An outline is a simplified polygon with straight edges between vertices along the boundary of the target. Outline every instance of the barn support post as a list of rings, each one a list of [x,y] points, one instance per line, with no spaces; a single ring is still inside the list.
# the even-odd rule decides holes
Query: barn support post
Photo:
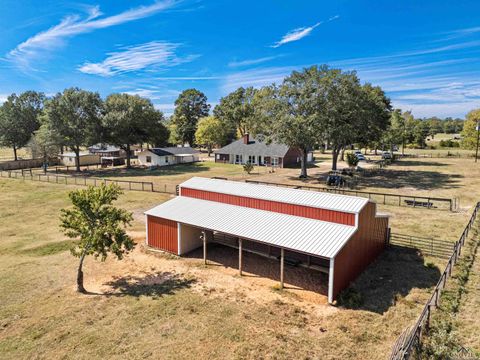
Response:
[[[242,244],[242,239],[240,238],[238,239],[239,257],[239,275],[242,276]]]
[[[204,264],[207,265],[207,238],[206,233],[203,229],[201,237],[203,241],[203,254]]]
[[[280,269],[280,289],[284,290],[283,289],[284,287],[284,250],[285,249],[281,248]]]

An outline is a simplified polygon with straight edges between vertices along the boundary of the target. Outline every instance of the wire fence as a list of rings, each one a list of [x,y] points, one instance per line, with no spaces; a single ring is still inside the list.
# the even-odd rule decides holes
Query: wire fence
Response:
[[[153,182],[135,181],[104,178],[85,176],[79,176],[49,173],[44,173],[28,171],[0,171],[0,177],[52,183],[68,185],[87,186],[98,186],[102,184],[115,184],[124,190],[154,192],[175,194],[175,185],[167,184],[154,184]]]
[[[455,244],[453,251],[443,272],[430,298],[424,307],[418,319],[413,327],[406,329],[394,344],[390,358],[392,360],[406,360],[411,358],[420,344],[422,336],[428,329],[432,310],[438,306],[441,293],[445,286],[447,279],[451,276],[452,270],[458,259],[461,253],[461,249],[468,237],[470,230],[476,221],[478,212],[480,208],[480,202],[478,202],[473,211],[469,221],[466,226],[459,239]]]
[[[299,185],[280,183],[252,180],[245,180],[245,182],[251,183],[268,185],[301,189],[316,191],[355,196],[360,197],[365,197],[375,201],[379,204],[412,207],[426,209],[436,209],[454,211],[459,208],[459,200],[456,198],[446,198],[400,194],[373,192],[362,191],[345,189],[341,188]]]
[[[472,153],[466,153],[449,151],[445,152],[443,150],[443,152],[421,153],[408,153],[401,155],[403,154],[395,154],[396,159],[397,158],[474,158],[476,154]]]
[[[391,233],[389,243],[393,245],[418,249],[423,254],[429,256],[441,258],[448,258],[451,254],[453,246],[453,242],[432,238],[409,235],[403,234]]]

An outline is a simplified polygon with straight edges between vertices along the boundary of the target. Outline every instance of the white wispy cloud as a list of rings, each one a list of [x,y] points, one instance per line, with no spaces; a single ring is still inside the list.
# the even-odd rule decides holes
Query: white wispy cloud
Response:
[[[322,21],[308,27],[300,27],[292,30],[287,33],[277,42],[270,47],[277,48],[287,43],[288,43],[300,40],[305,37],[309,35],[314,29],[325,22]],[[327,21],[328,22],[338,19],[340,17],[337,15],[329,18]]]
[[[181,44],[157,41],[151,42],[125,48],[121,51],[109,53],[107,57],[104,61],[97,63],[86,62],[78,69],[84,73],[102,76],[110,76],[121,73],[150,69],[156,69],[170,67],[191,61],[198,57],[198,55],[189,55],[185,57],[180,57],[176,55],[176,51]]]
[[[131,95],[137,95],[141,97],[147,98],[151,100],[169,99],[173,99],[179,95],[180,91],[168,89],[153,89],[138,88],[124,92]]]
[[[225,77],[223,87],[224,92],[230,92],[240,87],[260,87],[273,84],[273,83],[280,84],[286,76],[287,76],[294,70],[300,70],[302,66],[288,66],[284,67],[273,67],[253,69],[230,74]]]
[[[52,27],[45,31],[40,32],[21,43],[7,54],[6,58],[20,67],[25,69],[30,68],[32,60],[41,59],[49,52],[64,45],[67,39],[77,35],[91,32],[95,30],[118,25],[151,16],[159,12],[170,8],[176,5],[180,1],[174,0],[166,0],[162,1],[157,1],[150,5],[137,7],[112,16],[102,17],[103,14],[98,6],[91,7],[87,8],[86,16],[72,15],[63,18],[59,24]]]
[[[237,67],[242,67],[254,65],[258,65],[263,63],[271,61],[278,58],[282,56],[283,55],[278,55],[274,56],[271,56],[263,57],[255,59],[249,59],[238,61],[233,61],[229,63],[228,62],[228,67],[234,68]]]

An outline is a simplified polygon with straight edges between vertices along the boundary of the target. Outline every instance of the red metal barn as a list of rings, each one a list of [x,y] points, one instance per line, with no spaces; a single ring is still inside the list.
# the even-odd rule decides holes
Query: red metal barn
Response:
[[[388,216],[377,214],[375,203],[364,198],[342,195],[207,178],[194,177],[179,186],[179,196],[146,212],[147,222],[147,244],[152,247],[176,254],[182,255],[203,245],[206,259],[206,243],[211,242],[222,242],[218,239],[229,239],[231,245],[239,249],[239,271],[241,272],[243,250],[271,257],[271,252],[280,252],[281,272],[281,283],[283,287],[284,253],[297,258],[302,266],[316,269],[328,274],[328,301],[333,302],[339,293],[349,285],[380,253],[386,245],[388,234]]]

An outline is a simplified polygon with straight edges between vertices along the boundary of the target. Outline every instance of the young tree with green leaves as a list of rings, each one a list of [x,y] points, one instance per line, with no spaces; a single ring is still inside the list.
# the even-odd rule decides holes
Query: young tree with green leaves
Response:
[[[125,150],[127,156],[126,160],[127,168],[131,168],[131,145],[147,142],[155,142],[162,143],[167,138],[163,123],[163,115],[160,111],[156,110],[150,100],[136,95],[132,95],[123,93],[112,94],[107,97],[105,103],[105,115],[103,116],[102,123],[104,130],[104,139],[109,143],[116,145]]]
[[[196,140],[197,144],[205,145],[208,150],[208,156],[210,156],[213,147],[222,145],[226,142],[227,136],[224,126],[219,119],[214,116],[210,116],[199,119],[198,126],[195,135]]]
[[[477,126],[480,125],[480,109],[476,109],[471,111],[467,114],[462,133],[462,139],[461,144],[463,149],[476,149],[477,143],[477,139],[478,135]]]
[[[172,120],[175,125],[176,134],[182,145],[187,143],[192,147],[195,143],[195,133],[197,129],[197,124],[200,118],[208,116],[210,108],[210,106],[207,102],[207,97],[203,93],[196,89],[188,89],[183,91],[175,101],[175,108]]]
[[[103,109],[103,102],[98,93],[82,90],[78,88],[68,88],[62,93],[58,93],[51,99],[47,101],[45,105],[46,119],[49,128],[54,130],[57,135],[61,138],[62,145],[67,146],[75,153],[76,159],[76,170],[80,172],[80,149],[100,141],[102,136],[101,117]]]
[[[28,91],[19,95],[13,94],[8,97],[6,102],[0,108],[0,145],[13,148],[14,160],[18,160],[17,154],[17,150],[25,146],[29,141],[34,132],[39,128],[40,124],[39,117],[42,112],[45,98],[44,94],[33,91]]]
[[[130,225],[133,218],[131,213],[123,209],[117,208],[113,204],[123,192],[117,185],[103,185],[99,187],[90,187],[69,192],[69,197],[74,208],[61,210],[61,228],[66,236],[77,241],[71,251],[72,255],[80,258],[77,274],[77,292],[86,293],[83,282],[83,263],[86,256],[91,255],[104,261],[110,252],[121,260],[123,256],[134,248],[135,244],[127,234],[125,228]]]
[[[45,173],[47,169],[46,167],[49,159],[53,159],[59,154],[60,150],[60,145],[62,140],[55,131],[50,128],[47,122],[43,122],[39,129],[36,131],[27,145],[30,151],[33,158],[43,158],[44,165],[44,169]]]

